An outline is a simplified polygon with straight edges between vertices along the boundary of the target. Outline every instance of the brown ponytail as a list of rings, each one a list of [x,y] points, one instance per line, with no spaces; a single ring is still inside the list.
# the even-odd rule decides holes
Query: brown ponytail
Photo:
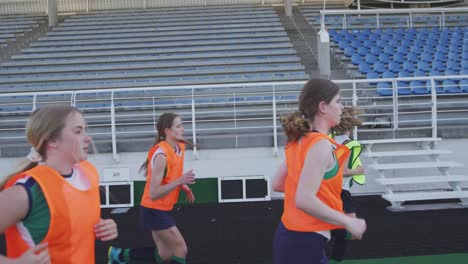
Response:
[[[330,103],[333,98],[339,93],[339,88],[336,84],[329,80],[323,79],[311,79],[304,85],[299,98],[299,106],[297,111],[285,118],[281,119],[284,131],[287,137],[289,142],[295,141],[306,134],[309,131],[313,129],[311,125],[318,111],[319,105],[321,102]]]
[[[281,120],[284,131],[288,139],[288,142],[296,141],[297,140],[303,136],[309,131],[311,130],[311,126],[309,121],[301,116],[300,112],[299,111],[295,111],[294,113],[286,117],[282,117]]]

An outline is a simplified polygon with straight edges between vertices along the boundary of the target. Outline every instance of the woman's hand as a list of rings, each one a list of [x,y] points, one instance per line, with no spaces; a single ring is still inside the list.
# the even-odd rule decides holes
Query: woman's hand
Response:
[[[48,244],[47,243],[43,243],[38,245],[37,245],[27,250],[21,257],[17,259],[16,258],[14,262],[11,263],[24,264],[50,264],[50,256],[47,248]]]
[[[182,185],[190,184],[194,184],[195,182],[195,174],[193,172],[193,168],[182,175],[183,176],[179,178],[179,183]]]
[[[95,229],[94,229],[97,240],[98,239],[102,241],[107,241],[112,240],[118,237],[118,233],[117,226],[114,220],[112,219],[101,219],[98,224],[95,225]]]
[[[182,190],[186,193],[186,200],[190,203],[194,203],[195,199],[195,197],[192,191],[189,186],[188,186],[185,184],[181,186]]]

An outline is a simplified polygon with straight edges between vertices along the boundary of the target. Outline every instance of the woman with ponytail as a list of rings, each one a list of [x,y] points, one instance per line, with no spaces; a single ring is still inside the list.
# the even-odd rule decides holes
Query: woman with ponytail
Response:
[[[0,186],[0,233],[5,232],[7,251],[7,256],[0,256],[0,263],[95,263],[95,238],[105,241],[111,240],[117,237],[117,228],[114,221],[100,219],[99,185],[99,176],[94,166],[87,161],[89,144],[91,139],[86,132],[86,124],[82,115],[78,110],[67,105],[49,105],[33,113],[28,122],[26,128],[27,138],[32,147],[27,159],[19,170],[7,176]]]
[[[298,110],[289,116],[282,119],[284,131],[288,140],[285,151],[286,160],[281,165],[276,174],[273,184],[274,191],[284,192],[284,211],[274,237],[273,256],[274,264],[287,264],[294,263],[309,264],[328,263],[328,259],[325,253],[325,247],[330,237],[331,230],[343,228],[352,234],[354,238],[360,239],[365,231],[366,225],[363,219],[353,218],[343,213],[340,195],[342,186],[343,166],[349,155],[349,150],[345,147],[336,143],[327,136],[331,128],[339,124],[343,107],[338,86],[329,80],[321,79],[312,79],[306,83],[300,94]]]
[[[195,175],[191,169],[183,174],[183,166],[185,150],[185,144],[192,145],[183,139],[184,130],[181,119],[178,115],[171,113],[163,113],[157,123],[158,134],[153,145],[149,151],[146,159],[141,168],[145,172],[147,179],[140,209],[140,222],[145,229],[151,230],[153,239],[156,247],[125,249],[114,247],[110,247],[108,251],[109,263],[119,264],[134,261],[149,261],[155,263],[163,263],[167,261],[172,264],[185,264],[188,250],[184,239],[177,227],[174,219],[170,213],[178,199],[180,190],[184,191],[187,195],[187,200],[193,204],[195,197],[187,184],[195,184]]]

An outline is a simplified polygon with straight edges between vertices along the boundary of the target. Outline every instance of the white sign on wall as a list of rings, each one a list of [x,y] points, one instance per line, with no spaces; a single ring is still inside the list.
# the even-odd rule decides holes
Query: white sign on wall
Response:
[[[103,171],[103,181],[106,182],[126,181],[130,181],[130,168],[104,168]]]

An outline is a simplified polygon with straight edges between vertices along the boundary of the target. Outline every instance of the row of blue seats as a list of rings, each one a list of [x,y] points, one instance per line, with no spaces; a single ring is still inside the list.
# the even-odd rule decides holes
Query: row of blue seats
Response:
[[[135,69],[154,69],[174,67],[208,66],[219,65],[223,66],[226,65],[243,64],[247,65],[254,64],[288,63],[300,61],[298,57],[294,55],[279,55],[275,56],[262,56],[250,57],[224,58],[221,60],[218,58],[211,58],[192,60],[162,61],[144,61],[140,62],[126,61],[111,63],[76,64],[70,65],[62,65],[58,66],[54,65],[30,66],[16,66],[12,63],[5,65],[0,71],[0,75],[36,73],[52,73],[65,72],[88,71],[95,71],[118,70],[126,69],[130,70]]]
[[[226,52],[206,52],[192,53],[170,54],[151,54],[119,56],[112,56],[72,58],[35,59],[13,60],[2,64],[3,67],[15,66],[13,67],[22,66],[29,66],[38,65],[42,66],[49,65],[67,65],[90,64],[95,64],[100,63],[102,64],[120,62],[131,62],[154,61],[162,62],[175,61],[173,62],[193,59],[195,61],[199,59],[214,58],[227,58],[250,57],[264,56],[287,55],[295,55],[296,53],[293,48],[280,48],[275,49],[255,50],[246,50]]]
[[[427,72],[420,70],[416,70],[413,72],[404,69],[399,71],[392,71],[388,70],[380,71],[376,71],[372,69],[366,70],[368,71],[363,70],[362,74],[365,74],[367,79],[387,78],[406,77],[416,77],[439,76],[449,76],[464,75],[468,75],[468,69],[464,69],[459,71],[450,70],[440,71],[435,69]]]
[[[155,18],[143,20],[139,19],[134,19],[127,21],[124,23],[116,24],[116,22],[98,23],[64,23],[54,28],[54,32],[86,30],[113,29],[123,29],[151,27],[157,27],[168,26],[172,27],[179,26],[185,26],[189,23],[191,26],[222,25],[230,25],[237,24],[241,25],[246,24],[256,23],[279,22],[279,18],[273,15],[268,17],[244,18],[239,17],[233,18],[220,17],[218,20],[214,18],[210,18],[206,20],[195,20],[195,21],[188,19],[181,21],[181,19],[177,19],[173,21],[168,21],[165,19],[158,20],[160,19]]]
[[[242,10],[237,8],[233,8],[229,10],[204,10],[200,12],[168,12],[161,10],[158,12],[138,12],[137,10],[126,13],[119,13],[115,12],[112,14],[106,14],[99,12],[94,15],[90,14],[82,15],[78,15],[67,17],[64,21],[64,23],[73,23],[109,21],[119,21],[131,19],[153,18],[168,19],[168,20],[176,18],[200,18],[205,19],[208,17],[234,17],[238,16],[247,17],[258,17],[264,15],[275,15],[274,11],[271,8],[263,10],[259,9],[253,10]]]
[[[169,106],[174,105],[178,106],[183,105],[192,105],[192,99],[169,99],[145,100],[118,99],[114,101],[114,106],[118,108],[126,108],[156,106]],[[195,98],[195,105],[206,104],[214,104],[236,102],[271,102],[274,96],[248,95],[238,95],[235,97],[229,97],[229,96],[213,98]],[[104,102],[79,102],[75,105],[77,108],[82,110],[91,109],[110,108],[111,106],[110,102],[106,101]],[[25,105],[17,104],[19,105],[0,106],[0,112],[29,112],[33,109],[32,105]],[[297,95],[279,95],[274,98],[279,101],[284,101],[297,100]]]
[[[283,31],[266,31],[262,32],[249,32],[216,34],[200,35],[167,36],[153,36],[133,38],[115,38],[80,40],[49,41],[46,39],[42,39],[38,42],[31,43],[30,47],[45,47],[68,46],[98,45],[113,44],[136,43],[151,43],[159,42],[163,43],[172,42],[182,42],[215,40],[232,39],[256,39],[272,37],[287,37],[286,33]]]
[[[411,82],[397,81],[397,95],[426,95],[431,93],[431,81],[424,81],[416,80]],[[437,94],[453,94],[468,93],[468,79],[458,80],[452,80],[448,80],[440,81],[436,81],[435,90]],[[377,84],[377,94],[383,96],[393,96],[393,87],[391,83],[385,82],[381,82]]]
[[[88,35],[70,36],[54,36],[40,37],[39,40],[54,41],[78,40],[99,39],[108,39],[129,38],[152,37],[157,37],[164,33],[164,36],[181,36],[188,35],[192,36],[194,35],[207,36],[217,34],[245,33],[252,32],[252,33],[259,32],[284,31],[283,27],[260,27],[258,28],[245,28],[225,30],[224,29],[210,30],[201,30],[181,31],[159,32],[128,33],[110,34],[104,34],[100,35],[92,34]]]
[[[374,72],[380,74],[385,74],[388,76],[395,75],[397,72],[400,75],[403,73],[407,73],[411,76],[433,76],[467,74],[468,68],[468,61],[463,61],[464,63],[461,68],[459,64],[455,64],[452,60],[446,65],[440,62],[433,63],[431,66],[428,62],[420,61],[416,64],[410,61],[406,61],[401,65],[397,62],[392,62],[385,64],[381,62],[377,62],[373,64],[368,63],[364,62],[359,63],[358,70],[361,74],[367,74],[368,77],[371,72]],[[409,76],[399,76],[402,77],[409,77]]]
[[[450,36],[449,34],[445,34],[438,35],[434,33],[431,33],[427,35],[419,34],[405,33],[400,35],[397,33],[393,34],[371,35],[368,36],[360,34],[343,36],[341,35],[336,35],[331,39],[335,42],[346,44],[347,43],[349,44],[360,43],[369,45],[375,43],[388,44],[386,43],[395,45],[399,43],[405,44],[406,43],[414,43],[420,45],[427,45],[436,46],[438,45],[449,46],[453,44],[461,45],[468,42],[468,33],[464,38],[463,34],[456,35]]]
[[[184,75],[205,74],[214,74],[246,72],[254,72],[277,71],[279,72],[295,70],[303,70],[304,66],[298,62],[299,63],[286,63],[247,65],[226,65],[199,67],[181,67],[165,69],[133,70],[124,70],[106,71],[102,72],[98,71],[88,72],[75,72],[34,74],[10,75],[0,75],[0,84],[11,83],[40,82],[70,80],[85,79],[90,80],[120,78],[133,78],[152,77]]]
[[[412,53],[419,55],[427,54],[431,56],[438,53],[443,54],[455,53],[460,54],[468,52],[468,41],[465,43],[453,43],[447,42],[444,44],[437,44],[433,45],[429,44],[421,44],[414,42],[404,42],[398,43],[398,41],[385,43],[385,42],[380,43],[378,42],[374,43],[372,42],[366,43],[356,42],[349,43],[345,41],[339,41],[338,46],[347,56],[351,56],[355,53],[362,55],[368,54],[369,52],[375,55],[379,55],[383,52],[390,56],[396,53],[406,54],[407,53]]]
[[[203,31],[204,30],[221,30],[226,31],[247,28],[275,27],[280,27],[281,23],[278,21],[271,21],[269,22],[258,22],[238,24],[212,25],[195,25],[173,26],[167,26],[165,27],[161,26],[130,28],[108,29],[105,28],[92,30],[75,30],[71,29],[67,31],[49,31],[46,35],[50,37],[63,36],[63,37],[72,35],[75,36],[82,36],[101,35],[131,33],[141,33],[145,32],[162,33],[171,32],[182,33],[191,30]]]
[[[283,40],[282,41],[265,43],[258,42],[242,43],[218,44],[198,45],[188,46],[190,45],[154,47],[143,47],[127,48],[125,47],[112,49],[78,50],[65,51],[61,50],[56,51],[52,50],[40,52],[28,52],[18,55],[13,56],[12,58],[17,59],[42,58],[80,57],[95,56],[124,55],[141,54],[152,53],[150,54],[163,53],[190,52],[211,51],[223,51],[251,49],[264,49],[292,47],[292,45],[289,41]]]
[[[125,49],[142,48],[160,48],[169,47],[192,46],[190,47],[199,46],[228,45],[241,44],[268,43],[289,42],[288,36],[274,36],[272,37],[265,37],[261,39],[244,38],[240,39],[199,40],[183,40],[175,42],[155,42],[133,43],[108,44],[76,45],[59,46],[37,47],[27,48],[22,50],[23,53],[55,52],[64,51],[81,51],[88,50],[86,51],[105,50]]]
[[[330,16],[326,16],[325,19],[326,24],[331,25],[342,25],[345,20],[349,25],[349,23],[364,24],[374,24],[374,27],[377,21],[382,24],[389,24],[400,23],[405,24],[409,22],[409,16],[390,16],[392,17],[379,16],[379,19],[377,20],[376,16],[367,17],[367,18],[352,16],[340,16],[334,17]],[[435,16],[412,16],[412,22],[415,23],[439,22],[441,17]],[[444,19],[445,22],[468,22],[468,16],[466,15],[460,16],[452,15],[447,15]],[[320,23],[322,18],[318,17],[311,17],[310,20],[315,23]]]
[[[257,82],[280,81],[294,80],[295,81],[307,80],[310,77],[302,71],[291,71],[293,72],[271,73],[242,73],[215,75],[181,76],[154,78],[126,79],[91,80],[69,81],[42,83],[16,84],[12,84],[0,85],[0,90],[7,92],[15,91],[34,90],[38,91],[45,90],[71,90],[90,89],[132,87],[157,86],[175,85],[198,84],[221,83]]]

